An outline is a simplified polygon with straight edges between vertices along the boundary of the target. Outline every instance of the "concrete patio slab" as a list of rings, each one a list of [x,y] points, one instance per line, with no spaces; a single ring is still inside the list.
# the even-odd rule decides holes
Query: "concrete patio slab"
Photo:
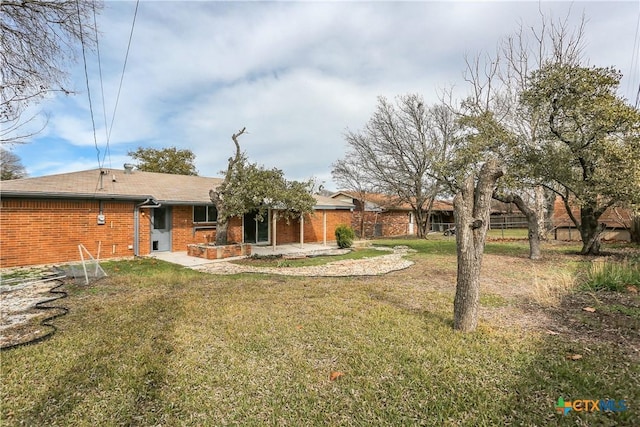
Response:
[[[252,254],[263,256],[272,255],[301,255],[318,254],[338,249],[337,244],[326,244],[328,245],[309,243],[305,243],[304,245],[294,244],[279,245],[275,247],[269,246],[256,245],[252,246]],[[231,258],[227,258],[219,260],[212,260],[190,256],[184,251],[178,252],[158,252],[152,253],[149,257],[158,259],[187,267],[193,267],[213,263],[241,258],[243,257]]]

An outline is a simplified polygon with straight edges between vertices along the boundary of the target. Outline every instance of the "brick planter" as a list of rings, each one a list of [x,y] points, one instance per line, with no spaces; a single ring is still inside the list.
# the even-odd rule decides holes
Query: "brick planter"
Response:
[[[188,244],[188,255],[201,258],[214,260],[215,259],[222,259],[243,256],[251,256],[252,248],[250,244],[234,244],[219,246],[204,244]]]

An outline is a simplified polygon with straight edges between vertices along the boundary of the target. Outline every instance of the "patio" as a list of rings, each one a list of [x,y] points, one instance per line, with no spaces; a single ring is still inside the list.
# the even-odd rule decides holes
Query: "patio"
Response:
[[[298,243],[292,244],[279,245],[275,247],[264,245],[252,245],[252,254],[260,256],[277,255],[315,255],[325,253],[330,253],[339,250],[338,246],[335,243],[326,245],[322,244],[306,243],[302,246]],[[193,267],[213,263],[231,260],[235,258],[227,258],[223,260],[212,260],[190,256],[184,251],[178,252],[157,252],[148,256],[150,257],[177,264],[188,267]]]

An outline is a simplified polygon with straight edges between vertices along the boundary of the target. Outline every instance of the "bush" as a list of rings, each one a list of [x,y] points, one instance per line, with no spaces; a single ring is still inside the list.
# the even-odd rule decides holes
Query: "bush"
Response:
[[[335,231],[336,240],[339,248],[349,248],[352,246],[354,238],[355,238],[355,234],[354,230],[350,227],[345,225],[339,225]]]

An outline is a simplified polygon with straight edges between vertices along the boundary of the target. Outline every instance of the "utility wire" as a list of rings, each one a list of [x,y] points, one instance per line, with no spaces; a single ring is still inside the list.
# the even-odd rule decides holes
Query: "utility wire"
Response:
[[[119,86],[112,116],[111,122],[107,136],[107,145],[110,139],[118,105],[127,64],[129,54],[134,30],[135,26],[136,20],[139,4],[139,0],[137,0],[136,3],[133,20],[129,37],[128,44],[120,80]]]
[[[101,63],[101,59],[99,41],[99,35],[98,35],[95,3],[92,3],[94,27],[95,35],[98,64],[100,85],[102,102],[102,106],[104,123],[105,129],[106,147],[105,151],[100,168],[102,169],[104,166],[106,156],[109,155],[110,165],[111,168],[111,160],[110,156],[108,135],[107,128],[107,121],[105,100],[105,96]]]
[[[640,74],[640,59],[638,55],[638,51],[640,48],[640,10],[638,16],[631,59],[630,72],[629,89],[633,90],[635,80]],[[640,104],[640,79],[638,85],[638,91],[636,95],[635,104],[634,104],[636,109]]]
[[[88,73],[84,39],[83,34],[82,23],[82,19],[80,11],[79,0],[76,0],[77,11],[78,15],[80,39],[82,50],[85,78],[89,103],[90,114],[92,123],[93,131],[94,143],[97,153],[98,168],[101,168],[100,161],[100,150],[98,146],[97,139],[95,122],[93,110]]]

